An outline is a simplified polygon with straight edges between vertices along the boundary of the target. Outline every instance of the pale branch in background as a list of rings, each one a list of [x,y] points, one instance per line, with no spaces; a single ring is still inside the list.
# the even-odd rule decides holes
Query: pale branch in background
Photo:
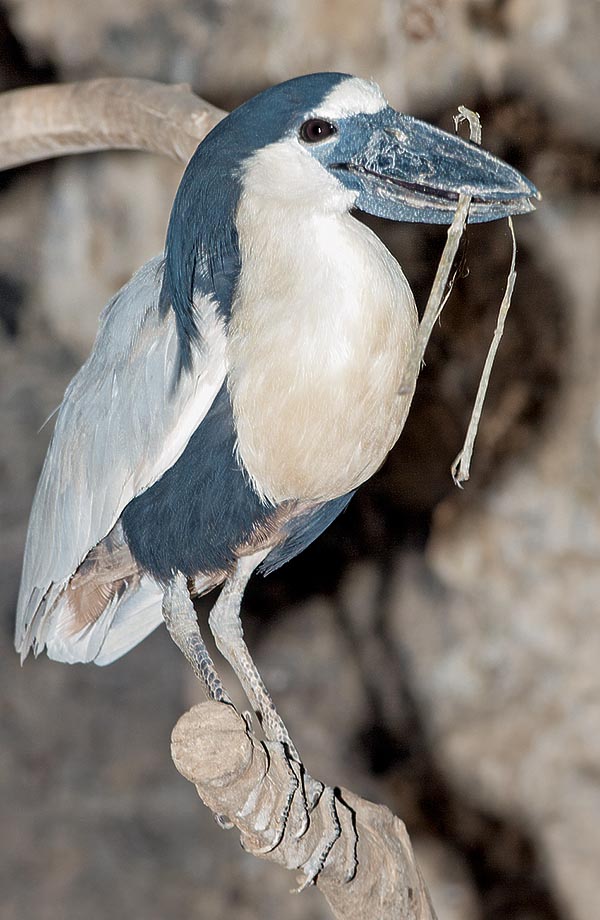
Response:
[[[195,95],[187,85],[165,85],[153,81],[129,78],[117,79],[108,78],[69,84],[41,86],[14,90],[0,95],[0,170],[48,158],[70,154],[112,149],[135,149],[163,154],[186,164],[202,138],[227,114]]]

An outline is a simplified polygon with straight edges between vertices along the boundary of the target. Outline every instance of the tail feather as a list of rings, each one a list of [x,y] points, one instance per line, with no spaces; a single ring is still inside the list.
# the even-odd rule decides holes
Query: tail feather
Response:
[[[111,533],[93,548],[66,584],[52,585],[46,593],[32,598],[34,614],[23,635],[19,647],[23,661],[31,647],[36,657],[45,647],[49,658],[63,662],[96,662],[104,665],[118,658],[145,638],[162,620],[162,588],[151,578],[140,571],[125,542],[121,527],[118,523]]]
[[[162,603],[163,589],[149,577],[144,576],[135,592],[123,598],[116,611],[110,628],[94,660],[97,665],[106,665],[119,658],[149,635],[162,621]]]

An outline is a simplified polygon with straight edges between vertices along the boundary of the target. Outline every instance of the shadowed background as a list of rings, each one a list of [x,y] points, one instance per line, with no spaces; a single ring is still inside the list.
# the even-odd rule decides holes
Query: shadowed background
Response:
[[[454,293],[432,340],[407,427],[389,460],[330,530],[303,556],[266,580],[256,578],[247,592],[245,622],[249,645],[312,775],[389,805],[408,825],[441,920],[588,920],[599,911],[600,717],[600,503],[599,496],[600,295],[600,5],[594,0],[331,0],[327,3],[266,0],[5,0],[0,3],[0,88],[111,75],[189,82],[201,96],[228,109],[267,85],[303,72],[328,69],[375,77],[394,106],[452,131],[452,115],[460,102],[481,112],[484,145],[527,174],[545,195],[537,214],[517,220],[518,280],[476,447],[472,480],[461,493],[453,487],[448,469],[460,447],[510,264],[510,243],[505,223],[470,228],[463,242]],[[292,898],[288,874],[242,853],[235,837],[219,830],[169,760],[169,731],[199,692],[182,658],[161,629],[121,661],[105,669],[28,661],[22,671],[12,648],[12,628],[27,515],[52,425],[37,433],[91,345],[101,307],[141,263],[162,249],[168,211],[182,170],[164,158],[110,152],[0,173],[0,507],[1,522],[0,751],[0,914],[8,920],[123,917],[326,920],[327,909],[314,892]],[[372,222],[402,263],[422,308],[443,243],[444,229]]]

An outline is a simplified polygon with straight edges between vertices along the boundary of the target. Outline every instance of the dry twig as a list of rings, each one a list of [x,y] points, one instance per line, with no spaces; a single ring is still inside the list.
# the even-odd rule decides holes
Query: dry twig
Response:
[[[446,242],[422,319],[420,323],[414,347],[405,371],[400,393],[405,394],[412,393],[423,362],[425,351],[435,324],[439,318],[450,294],[452,285],[448,280],[467,220],[471,197],[467,195],[460,195],[453,220],[448,230]],[[512,238],[512,253],[511,266],[492,341],[490,345],[481,377],[464,444],[451,467],[452,476],[456,485],[460,486],[469,479],[472,454],[494,360],[503,334],[505,321],[510,305],[516,277],[516,241],[512,219],[508,217],[508,222]],[[457,131],[461,122],[468,121],[471,142],[481,144],[482,135],[480,118],[477,113],[461,105],[458,109],[459,114],[453,117]]]
[[[447,240],[441,255],[432,287],[418,331],[415,343],[403,377],[400,394],[409,394],[413,392],[423,362],[425,351],[435,325],[441,314],[449,295],[448,286],[449,277],[466,223],[471,200],[471,195],[461,194],[458,199],[458,204],[451,224],[447,232]],[[456,126],[463,120],[468,120],[471,140],[476,143],[481,143],[481,128],[478,114],[460,105],[459,115],[454,117]]]
[[[469,479],[470,467],[475,441],[494,361],[504,330],[504,326],[510,305],[516,279],[516,241],[512,219],[508,216],[508,223],[512,239],[512,251],[511,264],[506,286],[499,312],[497,322],[482,373],[463,448],[456,457],[451,469],[452,474],[455,484],[462,487],[462,483]]]
[[[407,394],[412,393],[423,362],[424,354],[435,324],[439,318],[447,299],[446,291],[450,274],[467,219],[468,211],[472,196],[461,194],[458,201],[458,205],[452,222],[447,233],[447,240],[440,259],[432,287],[422,319],[420,323],[414,347],[404,373],[403,382],[400,389],[400,394]]]

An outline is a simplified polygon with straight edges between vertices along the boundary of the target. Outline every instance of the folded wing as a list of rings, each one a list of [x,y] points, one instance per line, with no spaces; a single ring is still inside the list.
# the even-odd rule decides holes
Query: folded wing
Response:
[[[90,552],[112,531],[127,503],[155,482],[178,459],[215,398],[225,378],[225,332],[212,299],[200,296],[194,306],[201,340],[192,346],[192,366],[177,378],[179,344],[172,310],[163,313],[158,306],[162,279],[162,258],[147,262],[120,291],[104,310],[92,354],[70,383],[61,406],[32,507],[27,538],[17,612],[15,644],[23,659],[32,646],[36,654],[47,644],[49,653],[63,660],[93,660],[102,657],[100,634],[107,635],[121,605],[124,622],[142,624],[142,620],[134,615],[131,594],[143,588],[147,597],[136,605],[142,610],[160,595],[138,572],[124,578],[121,572],[118,590],[94,623],[87,623],[79,636],[70,638],[65,603],[66,587]],[[125,650],[144,636],[128,643],[121,638],[115,646]],[[157,624],[161,612],[154,609],[154,619],[144,635]]]

